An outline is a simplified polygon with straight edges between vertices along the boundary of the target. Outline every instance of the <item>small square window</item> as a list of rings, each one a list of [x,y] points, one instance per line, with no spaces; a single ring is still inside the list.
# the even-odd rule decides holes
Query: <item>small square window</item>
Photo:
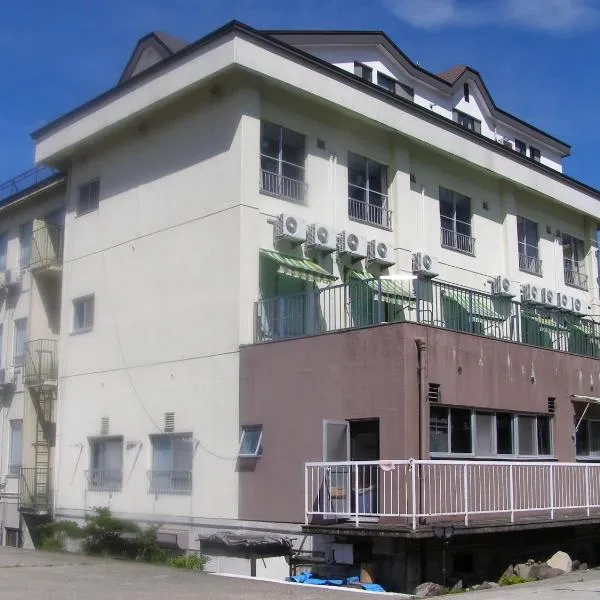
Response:
[[[238,453],[240,457],[258,457],[262,455],[262,426],[248,426],[242,428],[242,434]]]
[[[532,146],[529,146],[529,153],[530,158],[536,162],[540,162],[541,160],[541,153],[539,149]]]
[[[396,85],[396,81],[392,78],[379,72],[377,74],[377,84],[381,87],[392,93],[396,92],[395,91]]]
[[[354,74],[359,77],[369,82],[373,82],[373,69],[359,62],[354,62]]]
[[[521,140],[515,139],[515,150],[519,153],[523,155],[527,155],[527,144]]]
[[[97,210],[99,203],[100,182],[99,178],[85,183],[80,186],[77,207],[77,216],[82,215]]]
[[[94,296],[90,295],[73,300],[73,332],[82,332],[92,330],[94,323]]]

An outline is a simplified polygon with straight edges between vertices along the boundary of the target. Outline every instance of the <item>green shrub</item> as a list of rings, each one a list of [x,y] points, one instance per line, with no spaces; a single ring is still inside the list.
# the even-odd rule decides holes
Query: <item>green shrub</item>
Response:
[[[208,561],[207,557],[203,555],[195,553],[189,553],[184,555],[179,556],[168,559],[167,564],[172,567],[198,571],[202,571]]]
[[[531,582],[536,580],[532,578],[522,578],[515,574],[511,575],[503,575],[498,582],[500,586],[507,586]]]

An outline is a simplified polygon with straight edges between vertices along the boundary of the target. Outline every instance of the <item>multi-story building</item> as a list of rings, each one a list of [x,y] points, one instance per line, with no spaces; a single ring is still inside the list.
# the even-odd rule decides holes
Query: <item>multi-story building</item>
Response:
[[[65,186],[64,176],[45,168],[35,168],[0,185],[0,291],[1,297],[0,320],[0,450],[2,543],[6,545],[30,544],[31,526],[50,517],[52,504],[51,467],[53,459],[55,404],[57,380],[57,344],[59,328],[63,222]]]
[[[436,75],[413,63],[382,33],[260,32],[234,22],[189,45],[158,33],[141,39],[115,87],[34,133],[37,162],[67,173],[64,259],[62,282],[55,511],[58,518],[82,518],[93,506],[108,505],[118,516],[163,525],[186,548],[197,548],[197,536],[232,529],[306,536],[330,558],[333,543],[348,561],[372,562],[378,579],[404,589],[435,572],[434,523],[458,518],[462,552],[523,531],[563,533],[576,523],[595,536],[597,432],[594,389],[600,386],[596,240],[600,192],[561,173],[570,146],[496,107],[478,72],[464,66]],[[284,573],[284,561],[268,560],[266,573]]]

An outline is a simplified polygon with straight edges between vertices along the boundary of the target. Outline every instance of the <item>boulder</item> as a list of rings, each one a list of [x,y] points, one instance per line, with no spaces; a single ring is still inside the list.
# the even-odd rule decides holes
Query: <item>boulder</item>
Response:
[[[502,574],[500,578],[500,579],[511,576],[515,574],[515,569],[513,565],[512,564],[508,566]]]
[[[463,590],[463,584],[462,580],[460,580],[451,588],[451,592],[458,592]]]
[[[472,586],[469,590],[473,591],[491,589],[499,588],[501,586],[497,583],[495,582],[491,582],[485,581],[483,583]]]
[[[530,573],[530,577],[539,580],[543,580],[548,579],[564,574],[564,571],[552,567],[546,564],[541,564],[532,566]]]
[[[532,574],[532,570],[538,565],[533,564],[529,564],[529,561],[527,564],[523,563],[516,565],[514,569],[515,574],[522,579],[528,579],[534,577]]]
[[[431,582],[425,582],[416,587],[414,591],[414,596],[417,598],[426,598],[441,595],[445,592],[445,588],[441,585]]]
[[[579,571],[583,571],[588,570],[588,564],[584,562],[581,562],[578,567],[578,568]]]
[[[569,555],[563,551],[559,551],[546,561],[546,563],[549,567],[560,570],[563,572],[571,572],[573,567],[573,562]]]
[[[581,564],[579,560],[573,560],[572,566],[572,570],[575,571],[579,569],[580,565]]]

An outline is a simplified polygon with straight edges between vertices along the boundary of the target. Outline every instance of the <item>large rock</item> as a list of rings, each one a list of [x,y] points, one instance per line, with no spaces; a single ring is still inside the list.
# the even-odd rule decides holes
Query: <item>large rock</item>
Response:
[[[564,571],[552,567],[546,564],[542,564],[538,565],[534,565],[531,569],[530,573],[530,577],[535,579],[542,580],[548,579],[564,574]]]
[[[416,587],[414,591],[414,595],[418,598],[426,598],[440,595],[444,593],[445,589],[443,586],[432,582],[425,582]]]
[[[520,563],[515,566],[514,571],[516,575],[522,579],[528,579],[533,578],[532,571],[536,565],[527,563]]]
[[[563,572],[571,572],[573,567],[573,562],[569,555],[563,551],[559,551],[546,561],[546,564],[550,567],[560,570]]]
[[[500,578],[500,579],[511,576],[515,574],[515,569],[513,565],[512,564],[508,566],[502,574]]]
[[[578,567],[579,572],[580,571],[584,571],[588,569],[588,564],[584,562],[581,562]]]
[[[463,590],[463,584],[462,580],[460,580],[451,588],[451,592],[459,592]]]

